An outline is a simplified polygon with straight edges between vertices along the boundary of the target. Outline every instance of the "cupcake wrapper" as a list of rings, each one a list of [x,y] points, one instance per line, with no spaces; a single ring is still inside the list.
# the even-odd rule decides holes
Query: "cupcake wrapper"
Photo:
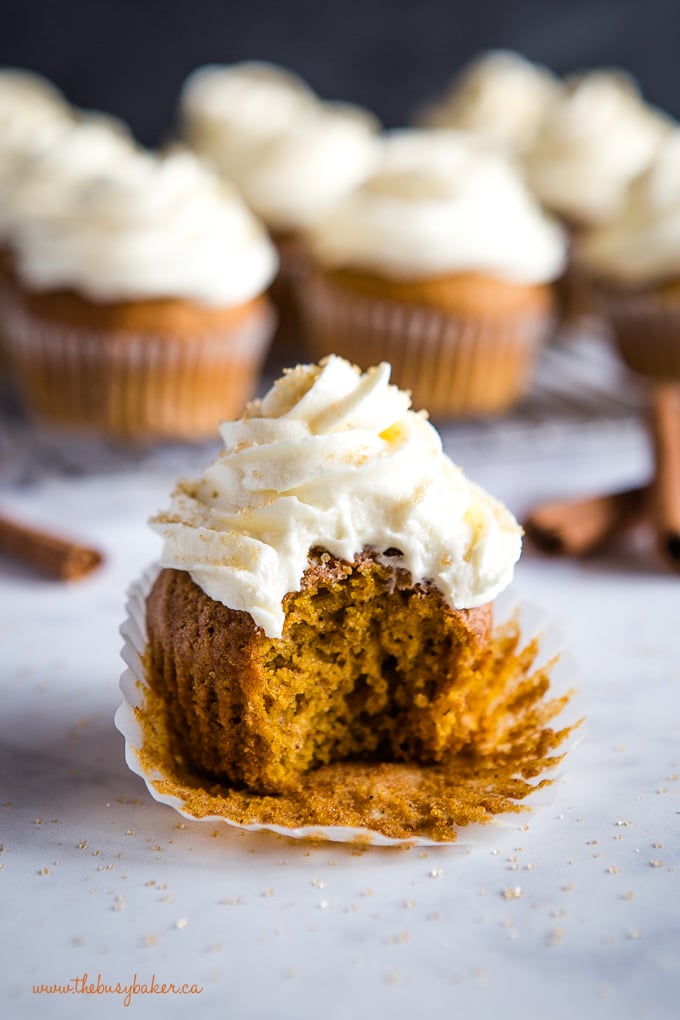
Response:
[[[614,341],[621,357],[628,367],[640,374],[662,380],[680,380],[680,299],[659,295],[652,292],[626,293],[604,289],[599,293],[599,305],[612,328]]]
[[[307,326],[307,340],[315,358],[331,353],[338,353],[364,369],[383,360],[391,363],[393,383],[411,391],[414,408],[425,408],[435,417],[462,417],[502,413],[518,402],[527,391],[536,359],[553,323],[553,315],[544,313],[521,314],[501,320],[483,316],[465,317],[427,307],[413,306],[351,293],[319,277],[310,280],[301,298]]]
[[[13,380],[29,413],[40,423],[67,432],[131,442],[161,439],[193,440],[213,436],[220,420],[238,415],[254,390],[273,327],[273,314],[261,307],[231,329],[192,337],[80,328],[35,317],[16,299],[5,309],[6,344]]]
[[[425,846],[442,846],[441,842],[419,835],[403,839],[391,837],[373,829],[361,827],[305,824],[294,828],[265,821],[245,824],[230,818],[227,809],[224,813],[198,816],[189,809],[192,789],[186,788],[186,797],[162,792],[158,787],[166,778],[156,756],[144,747],[144,736],[138,713],[144,713],[148,688],[144,664],[147,643],[146,620],[146,600],[160,567],[154,564],[130,588],[126,605],[127,617],[120,630],[124,640],[122,657],[127,667],[121,678],[120,687],[124,698],[115,715],[115,724],[125,739],[125,758],[129,768],[143,779],[153,799],[170,806],[190,821],[218,824],[255,832],[268,831],[293,839],[320,840],[378,846],[412,845]],[[519,613],[521,632],[525,645],[539,635],[539,652],[535,663],[536,667],[551,662],[549,698],[559,698],[574,690],[577,668],[574,659],[564,651],[562,635],[539,608],[520,602],[512,591],[506,591],[495,602],[497,625]],[[454,846],[463,848],[488,842],[499,827],[524,825],[527,815],[497,814],[486,824],[471,823],[458,831]],[[562,765],[549,772],[542,772],[539,779],[554,781],[532,792],[530,808],[534,810],[552,803],[555,797],[555,782],[561,775]],[[573,694],[559,718],[559,728],[575,726],[584,717],[578,694]],[[560,748],[560,756],[570,751],[582,736],[582,727],[575,730]],[[268,797],[262,797],[264,814]],[[206,783],[214,791],[214,784],[206,779]],[[376,768],[376,783],[379,775],[379,764]]]

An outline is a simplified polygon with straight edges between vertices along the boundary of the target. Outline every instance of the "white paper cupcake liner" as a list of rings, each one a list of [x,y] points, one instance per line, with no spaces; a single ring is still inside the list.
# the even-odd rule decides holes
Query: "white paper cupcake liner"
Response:
[[[619,354],[628,367],[641,375],[662,380],[680,380],[680,301],[651,291],[631,292],[602,288],[598,295],[599,308],[610,325]]]
[[[4,316],[5,344],[11,377],[31,418],[47,433],[67,440],[90,438],[135,443],[167,439],[191,441],[213,437],[219,421],[240,413],[245,402],[252,396],[275,322],[271,310],[257,305],[247,317],[230,328],[187,337],[166,333],[135,333],[125,330],[86,328],[36,317],[18,299],[8,302]]]
[[[124,640],[122,657],[127,667],[121,677],[120,686],[124,698],[115,715],[115,724],[125,739],[125,759],[129,768],[143,779],[152,798],[175,809],[181,816],[194,822],[223,823],[235,828],[255,832],[268,831],[294,839],[350,843],[365,846],[446,846],[467,847],[488,841],[499,827],[520,826],[530,815],[513,813],[499,814],[484,824],[474,823],[458,828],[456,841],[443,842],[419,835],[396,839],[367,827],[320,825],[292,827],[262,822],[244,824],[222,815],[195,816],[187,806],[183,797],[160,792],[155,783],[166,778],[158,768],[149,766],[144,759],[143,748],[144,736],[136,712],[144,709],[149,688],[143,664],[147,641],[146,624],[146,599],[161,567],[153,565],[130,588],[126,605],[127,617],[120,630]],[[540,647],[531,671],[551,662],[549,699],[558,698],[575,691],[557,720],[560,729],[574,727],[583,719],[581,697],[575,688],[578,672],[575,660],[565,649],[561,633],[536,606],[520,601],[510,589],[502,594],[495,602],[496,626],[518,613],[523,647],[538,635]],[[574,730],[556,752],[562,761],[556,768],[541,773],[539,779],[551,781],[530,795],[528,803],[522,801],[523,806],[530,812],[552,803],[555,797],[555,784],[563,773],[563,758],[581,738],[582,726]],[[187,788],[187,800],[192,792]]]
[[[415,409],[426,407],[433,417],[465,417],[503,413],[516,404],[528,391],[536,359],[554,324],[553,314],[542,311],[509,315],[502,319],[481,314],[466,316],[443,310],[382,299],[341,289],[318,274],[311,274],[300,297],[309,348],[316,359],[333,352],[364,368],[385,360],[392,365],[392,382],[410,391]]]

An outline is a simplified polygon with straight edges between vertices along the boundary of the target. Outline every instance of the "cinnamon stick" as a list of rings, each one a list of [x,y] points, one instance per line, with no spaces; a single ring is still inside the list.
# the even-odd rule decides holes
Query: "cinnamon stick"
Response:
[[[649,487],[641,487],[605,495],[543,504],[535,508],[523,523],[528,538],[542,551],[556,555],[584,556],[601,547],[608,539],[632,526],[643,516],[649,496]]]
[[[31,567],[43,574],[59,580],[73,580],[83,577],[103,562],[102,554],[97,550],[67,538],[45,531],[24,525],[4,516],[0,516],[0,553]]]
[[[658,547],[662,555],[674,569],[680,570],[680,381],[655,383],[651,392],[651,428],[655,458],[655,474],[652,492],[652,514],[657,536]]]

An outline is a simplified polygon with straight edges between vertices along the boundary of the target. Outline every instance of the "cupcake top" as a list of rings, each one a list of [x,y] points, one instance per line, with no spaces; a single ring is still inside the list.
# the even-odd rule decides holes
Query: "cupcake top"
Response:
[[[4,241],[13,214],[14,190],[17,167],[27,157],[44,151],[64,132],[72,126],[74,115],[67,101],[51,83],[39,75],[23,70],[5,69],[0,71],[0,238]]]
[[[106,172],[134,151],[135,145],[125,126],[113,118],[87,114],[64,130],[49,144],[16,160],[12,184],[13,198],[10,219],[17,223],[33,218],[58,215],[63,206],[72,203],[74,192],[94,176]]]
[[[680,277],[680,128],[669,133],[650,168],[634,182],[629,191],[624,208],[614,220],[590,231],[581,238],[576,248],[577,257],[599,275],[613,281],[628,285],[644,285],[657,283]]]
[[[565,260],[565,241],[562,229],[539,208],[511,163],[470,136],[452,130],[397,130],[384,138],[379,167],[310,232],[310,243],[318,260],[326,267],[366,270],[397,279],[418,279],[474,271],[521,283],[533,284],[554,280],[562,271]]]
[[[323,102],[295,75],[269,64],[246,63],[229,66],[201,68],[186,81],[180,101],[182,129],[187,142],[239,188],[250,207],[276,232],[298,232],[312,224],[365,175],[374,162],[377,121],[363,109],[347,104]]]
[[[220,430],[225,449],[200,478],[178,484],[170,509],[156,516],[151,525],[163,537],[162,566],[186,570],[207,595],[233,609],[247,611],[269,637],[281,637],[284,618],[282,600],[288,592],[299,590],[311,549],[320,548],[347,561],[368,547],[386,562],[409,570],[415,583],[429,581],[436,585],[453,608],[472,608],[493,599],[509,582],[521,550],[521,531],[510,512],[470,482],[443,452],[440,436],[423,413],[411,411],[409,394],[389,384],[390,366],[384,363],[364,373],[338,356],[330,356],[317,365],[302,365],[285,373],[262,399],[249,404],[241,420],[222,424]]]
[[[19,69],[1,69],[0,74],[0,159],[7,152],[17,151],[29,151],[44,139],[52,140],[58,131],[72,121],[73,116],[71,108],[64,96],[46,79],[35,73]]]
[[[249,164],[257,159],[261,147],[292,128],[300,113],[316,103],[316,96],[303,80],[292,72],[271,63],[250,61],[227,65],[208,65],[197,69],[188,77],[182,89],[179,104],[180,128],[183,138],[200,153],[210,159],[228,176],[238,178],[246,171]]]
[[[511,153],[521,154],[533,144],[541,127],[560,94],[560,82],[552,72],[512,51],[499,50],[485,53],[464,68],[441,99],[430,104],[421,117],[424,126],[452,128],[473,131]]]
[[[249,300],[265,291],[276,271],[276,255],[263,227],[247,209],[238,195],[215,177],[189,153],[177,152],[161,155],[133,150],[107,167],[83,176],[77,185],[66,189],[59,210],[18,224],[12,234],[18,272],[25,285],[35,290],[72,289],[92,300],[101,302],[147,298],[177,297],[216,307],[235,305]]]
[[[616,215],[631,181],[650,164],[663,137],[669,129],[669,121],[660,113],[645,103],[632,79],[622,71],[599,70],[567,79],[560,99],[526,159],[526,174],[531,187],[546,206],[578,225],[598,224]]]

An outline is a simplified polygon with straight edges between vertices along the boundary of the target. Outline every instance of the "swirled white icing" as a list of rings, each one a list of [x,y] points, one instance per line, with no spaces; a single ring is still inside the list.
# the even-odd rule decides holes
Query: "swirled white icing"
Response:
[[[586,233],[576,244],[576,257],[601,276],[627,284],[652,284],[680,277],[680,127],[668,134],[652,165],[630,188],[624,208],[612,221]]]
[[[541,201],[548,207],[579,224],[597,224],[612,218],[621,206],[629,183],[649,165],[670,123],[662,114],[645,103],[632,79],[623,72],[601,70],[585,73],[567,80],[560,99],[547,119],[535,145],[526,155],[526,172],[529,183]]]
[[[288,70],[266,62],[247,61],[230,65],[208,65],[197,69],[185,81],[179,100],[180,129],[185,140],[229,177],[238,179],[258,157],[261,147],[291,129],[302,112],[316,103],[316,96],[303,80]]]
[[[411,572],[414,582],[432,581],[454,608],[471,608],[489,601],[509,583],[521,549],[521,531],[511,513],[468,480],[443,451],[440,436],[424,415],[410,410],[410,395],[389,384],[390,366],[384,363],[363,373],[342,359],[331,355],[317,365],[302,365],[286,373],[261,400],[250,403],[242,419],[220,426],[225,449],[199,479],[182,482],[175,491],[170,509],[156,516],[151,525],[163,537],[162,565],[185,570],[208,595],[233,609],[247,611],[270,638],[281,636],[284,619],[282,600],[288,592],[299,590],[310,550],[317,547],[348,560],[367,547]]]
[[[4,242],[14,214],[15,187],[18,166],[28,157],[39,154],[53,144],[55,140],[72,127],[74,115],[65,98],[46,78],[28,71],[17,69],[5,69],[0,71],[0,237]]]
[[[57,215],[64,206],[73,202],[74,193],[93,177],[108,172],[110,166],[129,156],[136,149],[132,138],[122,123],[110,118],[87,115],[59,134],[54,142],[16,161],[13,185],[12,219],[18,223],[29,219]]]
[[[86,175],[54,213],[17,224],[13,236],[18,272],[27,285],[37,290],[72,288],[96,301],[108,301],[161,297],[181,297],[211,306],[229,306],[247,301],[264,291],[276,272],[276,253],[264,230],[239,197],[189,153],[178,151],[163,155],[135,151],[98,172]]]
[[[0,73],[0,154],[17,149],[29,151],[45,137],[53,138],[59,129],[70,124],[73,119],[73,112],[66,99],[52,83],[38,74],[20,69],[2,69]]]
[[[310,244],[321,263],[329,267],[365,269],[395,278],[412,279],[475,270],[520,283],[541,283],[555,279],[563,269],[565,258],[565,239],[561,228],[538,207],[513,164],[470,136],[451,130],[411,130],[388,132],[383,141],[380,161],[375,171],[310,231]]]
[[[283,232],[304,230],[368,173],[376,156],[375,138],[378,126],[376,119],[357,106],[322,101],[298,77],[271,64],[245,63],[227,66],[211,66],[197,70],[186,82],[180,102],[183,133],[189,144],[238,187],[248,204],[273,230]]]
[[[560,93],[560,81],[547,68],[531,62],[513,51],[498,50],[485,53],[466,66],[451,84],[447,92],[438,100],[432,102],[423,112],[421,122],[428,127],[446,127],[475,132],[513,153],[521,154],[533,143],[545,119],[549,114]]]

